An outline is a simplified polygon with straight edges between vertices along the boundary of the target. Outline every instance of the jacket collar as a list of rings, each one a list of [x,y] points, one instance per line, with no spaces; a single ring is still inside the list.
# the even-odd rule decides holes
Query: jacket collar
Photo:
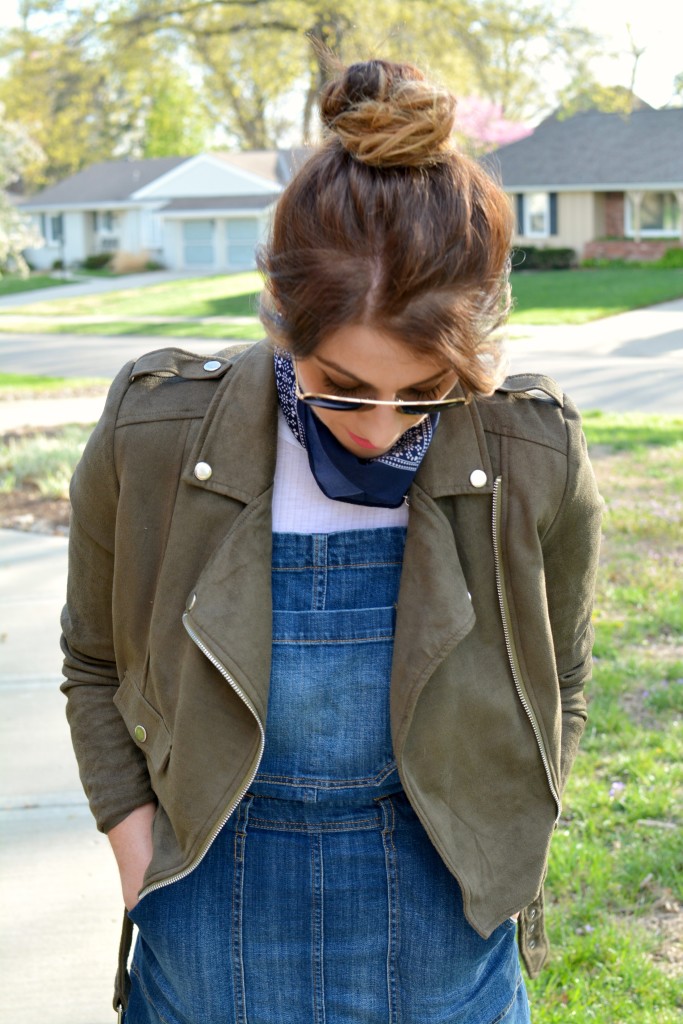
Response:
[[[248,503],[268,489],[273,483],[277,443],[277,398],[271,345],[266,340],[253,346],[235,359],[218,389],[204,419],[199,437],[185,468],[183,478],[186,482]],[[481,494],[491,493],[493,488],[492,470],[478,408],[474,402],[442,414],[438,428],[415,478],[415,484],[433,498],[466,493]],[[211,474],[202,479],[198,478],[208,472],[206,468],[196,470],[199,463],[209,468]]]

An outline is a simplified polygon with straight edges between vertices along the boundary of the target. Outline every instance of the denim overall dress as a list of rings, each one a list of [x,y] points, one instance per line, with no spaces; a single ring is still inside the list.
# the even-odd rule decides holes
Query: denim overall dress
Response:
[[[506,921],[485,941],[466,923],[458,884],[442,862],[402,790],[392,750],[389,720],[389,693],[395,614],[405,537],[402,526],[321,534],[273,534],[273,659],[264,753],[257,777],[203,860],[188,877],[147,894],[131,914],[140,931],[131,970],[133,985],[125,1024],[507,1024],[527,1024],[529,1011],[517,956],[514,921]]]

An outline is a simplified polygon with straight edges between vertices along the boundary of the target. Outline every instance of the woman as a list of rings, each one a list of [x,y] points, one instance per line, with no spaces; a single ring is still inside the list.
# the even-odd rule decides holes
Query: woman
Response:
[[[585,718],[583,686],[590,669],[591,611],[601,508],[574,407],[546,377],[502,378],[500,347],[493,334],[507,310],[511,217],[506,197],[481,169],[452,147],[454,100],[411,66],[374,61],[349,67],[322,94],[327,139],[283,192],[261,263],[267,286],[261,313],[272,343],[205,360],[174,349],[151,353],[121,370],[74,478],[68,597],[62,620],[68,714],[82,777],[99,828],[108,833],[120,869],[125,906],[140,932],[128,981],[126,931],[116,997],[129,1024],[469,1022],[520,1024],[530,1018],[514,940],[533,975],[546,959],[542,891],[550,839]]]

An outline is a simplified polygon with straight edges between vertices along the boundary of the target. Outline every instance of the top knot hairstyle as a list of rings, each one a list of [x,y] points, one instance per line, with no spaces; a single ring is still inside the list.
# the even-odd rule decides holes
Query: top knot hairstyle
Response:
[[[378,60],[349,67],[343,78],[327,84],[321,96],[321,117],[326,128],[338,138],[345,149],[363,163],[378,167],[417,167],[438,164],[452,149],[452,133],[455,119],[456,101],[452,94],[429,85],[421,71],[409,65],[394,65]]]
[[[457,101],[449,92],[432,85],[415,66],[375,60],[351,65],[325,86],[320,103],[325,141],[296,174],[278,200],[270,240],[258,253],[258,266],[266,278],[260,315],[271,339],[301,358],[310,355],[323,338],[346,325],[364,324],[400,340],[419,351],[440,357],[455,369],[465,393],[490,394],[502,378],[502,351],[494,332],[505,321],[510,303],[508,276],[513,217],[508,198],[482,167],[456,149],[452,134]]]

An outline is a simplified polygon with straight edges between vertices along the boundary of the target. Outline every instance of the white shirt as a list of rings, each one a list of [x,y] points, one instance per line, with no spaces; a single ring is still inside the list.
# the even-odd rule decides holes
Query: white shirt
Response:
[[[294,436],[282,412],[278,408],[278,438],[273,500],[273,532],[314,533],[330,533],[351,530],[401,526],[407,526],[409,511],[405,502],[397,509],[356,505],[328,498],[319,487],[310,469],[307,453]]]

